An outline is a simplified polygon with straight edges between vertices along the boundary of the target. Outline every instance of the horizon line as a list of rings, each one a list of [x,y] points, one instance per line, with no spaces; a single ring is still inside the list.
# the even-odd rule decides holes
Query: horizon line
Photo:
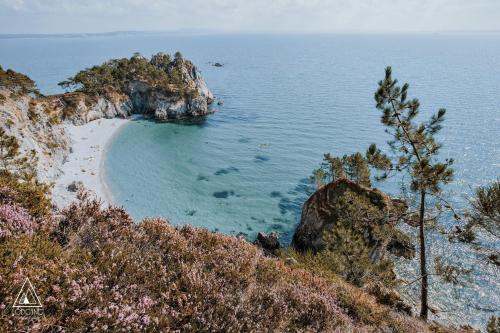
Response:
[[[292,30],[260,31],[238,30],[231,31],[225,30],[197,29],[179,29],[177,30],[120,30],[96,32],[69,32],[47,33],[0,33],[0,39],[17,38],[47,38],[54,37],[59,38],[108,36],[119,35],[146,34],[186,34],[213,35],[222,34],[226,35],[237,34],[260,35],[301,35],[322,34],[326,35],[331,34],[361,34],[372,35],[379,34],[400,35],[423,34],[483,34],[500,33],[500,30],[433,30],[411,31],[388,31],[384,30],[374,31],[350,30],[328,31],[302,31]]]

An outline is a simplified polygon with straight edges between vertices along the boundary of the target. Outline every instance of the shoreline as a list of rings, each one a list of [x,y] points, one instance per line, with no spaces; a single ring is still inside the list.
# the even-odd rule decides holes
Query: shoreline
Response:
[[[103,204],[108,204],[112,203],[112,197],[104,181],[104,160],[109,144],[118,132],[133,119],[118,118],[106,119],[102,118],[79,126],[65,123],[64,128],[71,140],[71,151],[63,163],[60,168],[60,175],[55,179],[52,194],[52,201],[57,207],[61,209],[67,206],[76,199],[77,192],[72,192],[68,190],[68,186],[74,182],[82,182],[86,190],[90,192],[92,196],[101,200]]]

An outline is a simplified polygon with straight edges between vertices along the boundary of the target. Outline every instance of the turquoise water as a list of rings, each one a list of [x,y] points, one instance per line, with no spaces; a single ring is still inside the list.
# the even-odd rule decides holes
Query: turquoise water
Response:
[[[379,123],[379,113],[374,109],[373,94],[386,66],[391,64],[395,77],[410,83],[410,95],[420,98],[424,118],[442,106],[448,109],[447,119],[440,137],[444,144],[442,156],[456,159],[456,181],[446,189],[457,207],[463,207],[472,188],[500,177],[500,35],[266,35],[227,35],[211,36],[152,34],[151,35],[80,38],[0,39],[0,65],[24,72],[37,81],[43,93],[60,92],[56,84],[80,69],[116,57],[127,56],[136,51],[149,55],[158,51],[172,52],[179,50],[198,65],[208,85],[223,103],[206,121],[195,124],[158,124],[143,120],[135,121],[123,128],[110,145],[105,165],[106,181],[117,203],[126,207],[134,217],[163,216],[177,224],[187,223],[230,234],[244,233],[252,238],[258,231],[279,231],[286,243],[300,219],[300,208],[312,189],[309,176],[321,161],[323,153],[343,154],[365,149],[372,141],[382,145],[388,139]],[[437,237],[431,239],[430,250],[433,255],[452,254],[453,259],[467,267],[475,267],[475,279],[465,288],[453,288],[436,284],[433,291],[445,311],[441,318],[482,326],[492,313],[500,307],[498,270],[486,265],[477,265],[474,256],[465,248],[451,249]],[[398,194],[398,185],[395,181],[378,185],[383,189]],[[399,269],[404,274],[411,274],[416,267],[403,262]],[[223,68],[211,67],[209,61],[225,63]]]

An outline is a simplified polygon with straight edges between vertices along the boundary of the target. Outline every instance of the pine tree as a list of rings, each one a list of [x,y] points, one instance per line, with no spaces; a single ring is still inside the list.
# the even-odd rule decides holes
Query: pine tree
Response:
[[[336,157],[329,154],[325,154],[321,167],[312,173],[318,188],[329,182],[333,182],[339,179],[348,179],[362,185],[369,187],[371,186],[369,165],[367,160],[360,152],[350,155],[345,155],[342,157]]]
[[[419,195],[418,217],[420,252],[421,302],[420,317],[426,321],[428,314],[428,281],[425,232],[426,226],[427,196],[439,196],[441,192],[441,186],[451,181],[453,177],[453,171],[451,167],[453,160],[447,159],[443,162],[438,161],[436,157],[441,147],[440,143],[436,142],[435,135],[441,130],[446,110],[442,108],[426,122],[417,123],[416,118],[419,113],[420,102],[416,99],[407,100],[409,84],[398,86],[397,80],[393,79],[391,68],[387,66],[384,80],[379,82],[379,87],[375,94],[376,108],[382,111],[381,123],[387,127],[386,131],[394,138],[387,142],[393,155],[392,159],[383,154],[373,143],[367,151],[367,159],[371,165],[383,171],[383,175],[379,179],[385,179],[391,171],[404,172],[410,176],[410,190]]]
[[[471,202],[472,209],[469,223],[486,231],[493,236],[500,239],[500,179],[487,186],[479,187],[476,191],[475,198]]]

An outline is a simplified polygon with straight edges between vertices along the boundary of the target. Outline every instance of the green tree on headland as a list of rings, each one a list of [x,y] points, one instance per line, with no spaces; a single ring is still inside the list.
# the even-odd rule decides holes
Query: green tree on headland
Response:
[[[27,94],[32,94],[36,96],[40,96],[41,95],[34,81],[27,76],[23,74],[17,72],[10,69],[4,70],[0,65],[0,87],[6,88],[12,91],[15,97],[16,95],[19,96]]]
[[[84,92],[93,95],[104,95],[111,92],[115,92],[124,94],[128,92],[130,83],[136,81],[142,81],[151,85],[152,87],[170,92],[193,93],[188,88],[182,77],[182,69],[184,65],[191,69],[192,63],[184,59],[180,52],[175,53],[175,61],[172,61],[170,55],[161,53],[154,56],[149,60],[144,57],[140,54],[136,53],[130,58],[115,59],[107,61],[101,65],[85,69],[64,81],[58,83],[62,88]]]
[[[375,95],[376,107],[382,112],[381,123],[386,126],[386,132],[393,136],[388,142],[390,154],[383,153],[375,144],[370,145],[365,156],[359,153],[345,155],[341,158],[325,154],[322,166],[313,173],[317,186],[321,187],[326,183],[335,181],[342,178],[350,180],[364,186],[371,186],[370,175],[370,166],[382,172],[375,179],[381,181],[392,175],[404,173],[403,181],[408,180],[403,186],[404,193],[413,192],[418,199],[406,218],[411,225],[418,226],[418,239],[420,246],[420,273],[415,282],[420,281],[421,285],[420,304],[421,302],[420,317],[425,320],[428,316],[429,307],[428,302],[429,277],[426,253],[427,247],[425,233],[437,219],[432,213],[442,208],[439,202],[444,201],[446,207],[452,208],[443,200],[441,186],[448,183],[453,179],[452,159],[441,161],[437,158],[441,145],[435,138],[442,128],[445,113],[445,109],[441,109],[427,121],[419,123],[416,119],[419,113],[420,104],[417,99],[408,99],[408,84],[399,87],[397,80],[393,79],[391,68],[387,67],[385,74],[385,78],[381,81]],[[440,258],[436,258],[434,268],[436,275],[440,275],[444,280],[453,283],[458,283],[458,277],[467,271],[451,265],[445,265]],[[356,264],[364,266],[364,262],[360,261]],[[489,207],[487,202],[483,206]],[[431,196],[434,200],[428,200]]]
[[[317,187],[321,187],[326,183],[332,182],[338,179],[345,178],[353,181],[360,185],[371,186],[369,165],[365,157],[360,153],[358,152],[351,155],[345,155],[341,157],[332,156],[330,153],[325,154],[321,167],[313,172],[313,176],[315,180]]]
[[[379,82],[379,87],[375,94],[376,106],[382,113],[381,121],[392,138],[388,143],[392,154],[392,159],[383,154],[373,143],[367,151],[367,158],[371,165],[384,172],[379,179],[385,179],[392,171],[403,172],[409,176],[409,189],[418,195],[418,219],[420,254],[421,305],[420,310],[420,317],[426,321],[429,309],[428,301],[428,271],[426,253],[427,246],[425,236],[427,226],[426,222],[429,205],[427,196],[440,196],[442,185],[451,182],[453,178],[452,159],[441,161],[436,158],[442,145],[436,141],[435,135],[441,130],[446,110],[442,108],[426,122],[419,123],[415,120],[419,112],[420,103],[417,99],[408,99],[408,84],[399,87],[397,80],[392,78],[391,68],[387,66],[384,80]]]

